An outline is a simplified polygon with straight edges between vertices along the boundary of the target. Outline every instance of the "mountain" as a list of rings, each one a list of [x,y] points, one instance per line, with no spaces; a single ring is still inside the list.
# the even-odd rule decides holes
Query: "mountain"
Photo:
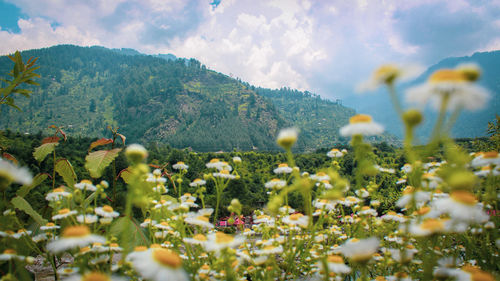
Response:
[[[120,127],[119,131],[127,137],[129,142],[155,142],[166,143],[178,148],[191,148],[198,151],[237,150],[277,150],[275,138],[279,129],[296,125],[301,131],[297,149],[303,151],[316,149],[321,146],[331,146],[339,141],[338,128],[348,123],[348,118],[354,114],[353,110],[306,93],[294,91],[292,100],[284,91],[256,88],[226,75],[212,71],[195,59],[179,59],[172,55],[148,56],[131,49],[107,49],[103,47],[81,47],[69,45],[60,45],[52,47],[21,52],[23,58],[38,57],[40,87],[33,87],[34,93],[30,99],[19,97],[15,100],[23,112],[3,106],[0,118],[0,128],[23,132],[32,133],[42,130],[53,124],[64,127],[68,134],[95,137],[109,136],[106,126]],[[7,57],[0,57],[0,74],[8,73],[13,65]]]
[[[485,108],[481,110],[472,112],[466,111],[462,112],[451,132],[453,137],[458,138],[462,138],[481,137],[486,135],[487,123],[495,119],[495,114],[500,114],[500,51],[493,51],[491,52],[481,52],[475,53],[471,56],[447,58],[442,60],[436,64],[431,66],[419,77],[413,81],[398,86],[397,88],[402,100],[404,100],[404,91],[409,88],[425,82],[430,75],[438,69],[447,68],[453,68],[460,64],[473,62],[480,66],[482,70],[482,75],[478,83],[490,92],[491,97]],[[386,89],[382,88],[373,93],[354,95],[344,99],[344,103],[355,108],[358,112],[372,115],[375,120],[385,125],[388,132],[396,135],[402,138],[402,125],[396,113],[393,108]],[[424,122],[417,131],[418,138],[423,139],[428,137],[431,131],[437,116],[434,110],[427,108],[425,111],[425,118]],[[412,106],[406,103],[405,107],[409,108]]]

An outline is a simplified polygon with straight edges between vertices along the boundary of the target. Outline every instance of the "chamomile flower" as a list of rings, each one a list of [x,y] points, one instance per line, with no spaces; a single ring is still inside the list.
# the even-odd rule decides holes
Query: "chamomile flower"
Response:
[[[401,81],[405,81],[413,78],[419,75],[422,71],[422,67],[415,65],[400,65],[389,63],[381,66],[375,70],[369,80],[365,81],[361,83],[356,87],[356,91],[361,92],[369,91],[373,91],[381,85],[386,84],[393,84],[395,80]]]
[[[293,169],[286,164],[287,163],[283,163],[278,165],[278,168],[277,168],[273,170],[275,174],[288,174],[292,173]]]
[[[126,278],[114,276],[111,276],[101,272],[87,272],[89,273],[81,274],[74,274],[64,279],[66,281],[123,281],[127,280]]]
[[[352,238],[348,240],[341,246],[340,250],[343,255],[351,260],[355,262],[359,262],[368,261],[377,250],[380,242],[376,237],[369,238],[360,240],[356,238]]]
[[[278,145],[279,145],[285,149],[290,149],[297,140],[298,136],[298,129],[294,128],[289,128],[285,129],[281,129],[277,137],[277,141]]]
[[[197,225],[202,227],[204,228],[213,229],[214,227],[214,225],[213,224],[209,222],[209,217],[206,216],[199,213],[195,213],[191,212],[192,213],[188,213],[186,218],[184,219],[186,223],[193,225]]]
[[[151,218],[146,218],[140,225],[141,227],[146,228],[151,225],[156,225],[157,222],[154,220],[149,219]]]
[[[96,215],[88,214],[84,215],[78,215],[77,218],[76,218],[79,223],[90,224],[97,222],[98,218]]]
[[[471,165],[474,167],[479,167],[492,166],[492,165],[496,166],[500,166],[500,156],[498,152],[496,151],[492,151],[488,152],[479,153],[479,155],[472,160]]]
[[[75,226],[69,226],[64,229],[60,238],[47,244],[47,250],[54,253],[59,253],[63,251],[80,247],[86,246],[95,242],[103,243],[105,242],[105,238],[101,236],[97,235],[91,233],[89,228],[84,225],[79,225]]]
[[[327,258],[327,262],[328,270],[336,274],[348,274],[351,272],[351,268],[345,264],[345,263],[342,257],[338,255],[329,255]]]
[[[291,226],[300,226],[304,228],[306,228],[309,223],[309,217],[304,215],[300,213],[295,213],[297,214],[294,214],[283,217],[282,222]]]
[[[311,175],[310,176],[311,179],[313,180],[320,181],[320,182],[325,180],[328,181],[330,180],[330,178],[326,173],[322,172],[318,172],[318,173]]]
[[[171,167],[177,170],[187,170],[189,166],[184,163],[185,162],[180,161],[178,162]]]
[[[13,249],[5,249],[3,253],[1,254],[0,255],[0,261],[5,261],[17,259],[18,260],[24,260],[25,258],[24,256],[18,255],[16,251]]]
[[[328,157],[333,158],[339,158],[344,156],[344,154],[338,149],[334,148],[330,150],[327,154]]]
[[[230,179],[234,179],[237,177],[234,175],[230,174],[230,171],[228,170],[220,170],[220,172],[214,173],[213,174],[214,177],[219,178]]]
[[[209,168],[214,168],[220,171],[225,170],[232,171],[232,168],[227,162],[221,161],[217,158],[213,158],[215,159],[210,160],[210,162],[206,164],[206,167]]]
[[[467,191],[457,190],[450,193],[450,197],[445,199],[439,199],[432,202],[433,211],[439,214],[448,214],[453,220],[472,223],[483,223],[489,220],[489,216],[482,210],[482,204],[479,204],[476,197],[471,193]]]
[[[67,208],[63,208],[57,212],[57,215],[52,216],[52,220],[57,220],[67,218],[71,216],[76,215],[78,212],[75,210],[71,210]]]
[[[468,110],[474,110],[481,109],[486,103],[489,98],[489,93],[483,88],[472,83],[467,74],[463,71],[459,69],[440,69],[431,74],[427,82],[421,85],[411,88],[406,91],[406,98],[409,102],[423,105],[430,102],[435,109],[439,109],[444,100],[448,102],[448,109],[464,108]]]
[[[53,224],[55,223],[49,222],[45,225],[40,227],[40,230],[45,231],[50,231],[55,230],[60,228],[60,226]]]
[[[53,202],[62,200],[62,199],[70,196],[72,194],[66,191],[65,191],[64,187],[60,187],[54,189],[46,195],[45,199],[50,202]]]
[[[115,211],[114,211],[112,207],[108,205],[104,205],[103,207],[99,207],[95,208],[95,213],[100,216],[110,218],[114,218],[120,215],[119,214],[119,213]]]
[[[266,182],[265,185],[266,188],[278,190],[286,186],[286,181],[275,178],[270,181]]]
[[[92,184],[92,182],[88,180],[82,180],[81,182],[74,185],[75,188],[82,190],[91,191],[93,192],[97,190],[96,186]]]
[[[199,233],[195,235],[191,238],[186,237],[182,240],[187,243],[199,245],[202,245],[207,242],[207,237],[204,235]]]
[[[382,133],[384,129],[383,126],[373,121],[371,116],[363,114],[357,114],[349,119],[349,124],[345,126],[340,129],[340,134],[343,136],[364,135],[365,136],[377,135]]]
[[[273,245],[267,245],[262,248],[257,250],[255,250],[255,254],[260,256],[261,255],[272,255],[279,254],[283,253],[283,248],[281,245],[277,246]]]
[[[197,177],[194,181],[189,184],[192,187],[202,186],[206,184],[206,181],[198,178]]]
[[[228,248],[234,248],[238,246],[244,242],[246,237],[238,235],[234,236],[226,234],[222,232],[217,232],[215,233],[211,233],[207,235],[207,242],[205,245],[205,249],[208,251],[220,251],[221,249]]]
[[[32,183],[32,177],[30,173],[27,168],[22,167],[18,167],[17,165],[12,164],[8,161],[4,160],[0,157],[0,184],[6,183],[7,187],[12,182],[21,184],[28,185]]]

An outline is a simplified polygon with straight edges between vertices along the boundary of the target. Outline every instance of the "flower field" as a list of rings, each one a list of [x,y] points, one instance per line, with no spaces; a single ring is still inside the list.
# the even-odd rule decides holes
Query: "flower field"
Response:
[[[125,137],[114,130],[112,139],[100,139],[90,144],[84,166],[92,179],[78,181],[70,161],[56,161],[56,148],[67,137],[61,128],[53,126],[54,135],[43,139],[42,144],[34,150],[33,157],[40,163],[52,157],[52,174],[41,173],[33,176],[28,169],[17,165],[14,155],[4,153],[0,161],[0,187],[2,191],[0,235],[0,272],[3,280],[29,280],[33,278],[25,268],[39,255],[52,267],[54,280],[372,280],[498,280],[500,271],[499,194],[500,157],[497,150],[467,153],[447,135],[461,110],[478,110],[487,102],[488,92],[475,84],[481,72],[473,64],[435,71],[426,83],[407,91],[407,100],[422,104],[431,104],[440,113],[428,145],[415,146],[414,131],[424,117],[418,109],[404,110],[393,87],[405,74],[406,69],[388,64],[377,71],[367,84],[372,87],[387,86],[405,129],[403,152],[407,163],[396,168],[384,167],[364,137],[383,133],[383,126],[367,115],[355,114],[339,133],[352,139],[348,151],[334,148],[328,152],[329,166],[314,173],[305,172],[307,167],[298,167],[291,149],[301,134],[292,128],[282,130],[276,140],[285,152],[287,161],[273,166],[274,178],[265,182],[268,201],[263,208],[252,211],[253,221],[233,228],[216,228],[222,208],[231,213],[230,221],[241,216],[243,207],[237,198],[228,205],[222,205],[222,198],[231,182],[241,180],[238,169],[247,159],[238,156],[228,160],[214,158],[206,163],[203,172],[194,181],[186,177],[190,163],[178,162],[170,167],[148,165],[148,151],[138,143],[118,148],[119,143],[125,145]],[[120,178],[127,184],[125,205],[119,213],[109,203],[114,184],[101,179],[106,168],[114,166],[116,157],[123,152],[128,160],[128,168],[119,173],[113,168],[113,179]],[[52,188],[44,197],[52,215],[42,217],[24,198],[45,180],[52,181]],[[381,207],[382,191],[377,181],[377,175],[401,173],[393,205]],[[343,158],[351,153],[355,164],[351,175],[342,174]],[[205,201],[208,183],[214,186],[215,204],[209,207]],[[58,266],[63,255],[71,257],[72,263]],[[29,219],[20,220],[20,213],[29,214]],[[64,185],[56,186],[56,178],[62,179]]]

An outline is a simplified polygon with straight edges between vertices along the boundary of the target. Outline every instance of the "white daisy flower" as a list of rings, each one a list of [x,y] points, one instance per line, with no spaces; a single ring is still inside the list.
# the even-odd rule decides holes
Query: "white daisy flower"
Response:
[[[195,235],[191,238],[186,237],[182,239],[184,240],[183,241],[190,244],[201,245],[205,245],[203,244],[207,242],[207,239],[205,235],[199,233]]]
[[[468,110],[474,110],[481,109],[486,103],[489,98],[489,94],[486,89],[473,84],[464,72],[458,69],[440,69],[431,74],[427,82],[421,85],[411,88],[406,91],[406,98],[408,102],[424,105],[430,102],[434,108],[439,110],[444,99],[448,100],[448,109],[451,110],[458,108],[464,108]]]
[[[318,172],[318,173],[311,175],[310,176],[311,179],[313,180],[320,181],[320,182],[325,180],[328,181],[330,180],[330,178],[326,173],[322,172]]]
[[[17,260],[21,260],[21,261],[25,259],[25,257],[17,254],[17,252],[13,249],[5,249],[3,253],[1,254],[0,255],[0,261],[5,261],[17,259]]]
[[[286,186],[286,181],[275,178],[265,183],[265,187],[270,189],[274,189],[278,190]]]
[[[390,211],[385,214],[386,215],[381,216],[381,219],[385,221],[393,221],[402,223],[406,221],[406,219],[403,214],[399,214],[393,211]]]
[[[207,235],[207,242],[205,245],[205,249],[208,251],[220,251],[221,249],[228,248],[234,248],[238,246],[243,243],[244,243],[246,237],[239,235],[234,236],[226,234],[222,232],[217,232],[215,233],[211,233]]]
[[[383,126],[373,121],[371,116],[362,114],[358,114],[350,118],[349,124],[345,126],[340,129],[340,134],[345,137],[346,136],[361,135],[368,136],[381,134],[384,130]]]
[[[148,218],[144,220],[145,221],[141,223],[140,226],[144,228],[146,228],[151,225],[155,225],[157,222],[154,220],[150,220],[152,219]]]
[[[281,129],[277,137],[277,144],[286,149],[290,149],[297,140],[298,136],[298,129],[294,128],[289,128],[285,129]]]
[[[220,159],[214,158],[208,163],[206,165],[207,168],[214,168],[220,171],[225,170],[232,171],[232,167],[226,162],[218,160]]]
[[[77,214],[78,212],[75,210],[71,210],[67,208],[62,208],[64,209],[59,210],[57,214],[57,215],[52,216],[52,220],[57,220],[66,218]]]
[[[214,227],[214,225],[213,224],[209,222],[209,217],[199,214],[201,213],[196,213],[190,212],[192,213],[188,213],[186,218],[184,219],[186,223],[193,225],[197,225],[202,227],[204,228],[213,229]]]
[[[69,249],[72,249],[89,245],[95,242],[103,243],[106,241],[104,237],[97,235],[91,233],[89,228],[85,225],[78,225],[76,226],[70,226],[65,228],[60,238],[47,244],[47,250],[54,253],[59,253]]]
[[[474,167],[483,167],[492,165],[496,166],[500,166],[500,156],[498,152],[496,151],[492,151],[488,152],[479,153],[479,155],[472,160],[471,165]]]
[[[373,91],[381,85],[386,84],[391,84],[395,81],[406,81],[416,77],[422,73],[423,69],[421,66],[415,65],[401,65],[389,63],[381,66],[375,70],[369,80],[365,81],[361,83],[356,86],[356,91],[359,92]]]
[[[119,214],[119,213],[115,211],[114,211],[112,207],[108,205],[104,205],[103,207],[99,207],[95,208],[95,213],[100,216],[110,218],[114,218],[120,215]]]
[[[53,224],[55,223],[49,222],[45,225],[40,227],[40,230],[45,231],[55,230],[60,228],[60,226]]]
[[[356,212],[359,214],[357,215],[363,215],[376,217],[378,214],[376,210],[372,209],[371,208],[367,206],[363,206],[360,211]]]
[[[60,187],[54,189],[46,195],[45,199],[50,202],[60,201],[61,200],[64,198],[68,197],[72,194],[71,193],[64,191],[66,190],[62,187]]]
[[[375,237],[370,237],[372,238],[364,239],[360,240],[356,238],[352,238],[348,240],[340,247],[340,251],[343,255],[351,260],[357,262],[370,260],[372,256],[377,251],[380,241]]]
[[[122,277],[115,276],[111,276],[101,272],[89,272],[82,275],[80,274],[74,274],[64,279],[66,281],[97,281],[95,280],[104,281],[123,281],[127,280],[126,278]]]
[[[190,185],[192,187],[202,186],[206,184],[206,181],[198,178],[196,179],[188,185]]]
[[[283,248],[281,245],[277,246],[271,245],[267,245],[260,249],[254,251],[256,255],[272,255],[279,254],[283,253]]]
[[[351,268],[345,264],[343,259],[341,256],[337,255],[329,255],[327,258],[327,264],[329,272],[332,272],[336,274],[348,274],[351,272]],[[322,263],[320,263],[320,267],[322,268]]]
[[[283,163],[278,165],[278,168],[277,168],[273,170],[275,174],[290,174],[293,170],[292,168],[287,165],[289,164]]]
[[[13,182],[24,185],[28,185],[32,183],[32,178],[31,174],[27,168],[23,167],[19,167],[7,161],[0,158],[0,179],[8,185]]]
[[[334,148],[330,150],[327,154],[328,157],[333,158],[339,158],[344,156],[344,152],[343,154],[339,149]]]
[[[309,222],[309,217],[304,215],[300,213],[295,213],[297,214],[294,214],[283,217],[282,222],[291,226],[300,226],[304,228],[305,228],[308,226]]]
[[[448,214],[453,220],[471,223],[484,223],[488,221],[489,217],[483,210],[482,204],[478,203],[477,198],[470,192],[461,190],[457,190],[450,193],[450,198],[434,200],[432,204],[433,213],[440,214]]]
[[[92,184],[92,182],[88,180],[82,180],[81,182],[74,185],[74,187],[79,189],[82,190],[92,191],[93,192],[97,190],[96,186]]]
[[[237,177],[234,175],[230,174],[230,171],[228,170],[219,170],[221,171],[217,173],[213,173],[214,178],[215,177],[227,179],[234,179]]]
[[[236,156],[232,158],[233,162],[236,163],[241,163],[242,161],[241,157]]]
[[[144,250],[137,249],[127,256],[127,261],[131,262],[132,266],[139,275],[146,279],[155,281],[172,280],[177,280],[181,281],[190,279],[182,267],[182,258],[175,252],[161,248],[151,248]]]
[[[189,166],[184,163],[185,162],[180,161],[178,162],[171,167],[177,170],[187,170]]]

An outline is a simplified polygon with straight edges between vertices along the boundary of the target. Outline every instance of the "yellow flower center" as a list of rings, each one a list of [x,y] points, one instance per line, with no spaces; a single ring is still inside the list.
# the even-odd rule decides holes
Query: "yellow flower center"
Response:
[[[229,243],[233,241],[234,239],[235,238],[230,235],[228,235],[222,232],[216,232],[215,237],[216,235],[216,243],[221,244]]]
[[[274,178],[270,181],[273,182],[280,182],[280,179]]]
[[[283,164],[279,164],[278,167],[279,168],[289,167],[288,166],[286,163],[281,163]]]
[[[2,253],[7,254],[16,254],[16,251],[13,249],[7,249]]]
[[[428,213],[431,209],[429,206],[423,206],[423,207],[416,211],[418,215],[424,215]]]
[[[158,248],[153,251],[153,258],[159,263],[165,266],[172,268],[178,268],[182,265],[182,261],[178,254],[172,251],[166,249]]]
[[[433,231],[439,231],[444,230],[444,225],[442,221],[438,219],[429,218],[427,219],[426,219],[422,222],[421,227],[423,229]]]
[[[362,209],[363,211],[368,210],[371,208],[368,206],[363,206]]]
[[[332,151],[330,152],[340,152],[338,149],[334,148],[330,150]]]
[[[293,214],[289,216],[290,220],[295,221],[299,220],[300,218],[304,216],[303,214],[299,213],[295,214]]]
[[[429,82],[433,83],[448,82],[464,82],[468,81],[466,75],[465,77],[464,73],[456,70],[448,69],[442,69],[434,72],[429,78]]]
[[[70,226],[64,229],[62,235],[64,237],[81,237],[86,236],[91,234],[90,230],[87,226],[83,225],[78,225],[76,226]]]
[[[390,211],[386,214],[389,215],[394,215],[392,216],[396,215],[396,212],[392,211]]]
[[[272,250],[276,248],[272,245],[268,245],[264,247],[263,250]]]
[[[201,179],[199,178],[197,178],[193,181],[196,182],[201,182]]]
[[[360,240],[356,238],[353,238],[349,241],[352,243],[356,243],[360,241]]]
[[[211,159],[210,162],[211,163],[217,163],[221,161],[217,158],[213,158],[215,159]]]
[[[102,207],[102,210],[108,213],[109,213],[113,212],[113,208],[111,206],[107,205],[106,205]]]
[[[489,151],[491,152],[486,152],[483,154],[483,158],[486,158],[493,159],[498,157],[498,152],[494,151]]]
[[[60,210],[59,209],[58,214],[66,214],[70,212],[71,211],[67,208],[65,208]]]
[[[91,272],[93,273],[89,273],[83,276],[82,281],[107,281],[112,280],[107,275],[97,272]]]
[[[414,192],[415,191],[414,187],[410,186],[408,186],[403,190],[403,194],[406,195],[408,195]]]
[[[372,117],[368,115],[364,114],[358,114],[353,116],[349,119],[349,123],[351,124],[360,123],[367,123],[372,122]]]
[[[81,253],[85,253],[90,251],[90,247],[86,246],[86,247],[81,248],[79,252]]]
[[[229,175],[230,172],[227,170],[223,170],[219,172],[222,174]]]
[[[46,224],[47,227],[51,227],[55,226],[55,224],[51,222],[50,222]]]
[[[451,192],[450,197],[454,200],[461,203],[468,205],[472,205],[476,204],[477,200],[477,199],[474,194],[471,193],[467,191],[462,190],[459,190]]]
[[[79,183],[85,184],[89,184],[90,185],[93,183],[89,180],[85,180],[87,179],[83,180]]]
[[[205,265],[202,265],[201,269],[204,270],[210,270],[210,266],[207,264],[203,264]]]
[[[64,188],[60,187],[58,188],[53,189],[52,193],[53,192],[64,192],[65,191]]]
[[[397,76],[399,74],[399,70],[396,65],[390,64],[385,64],[387,65],[383,65],[376,70],[374,74],[375,80],[380,81],[384,81],[382,82],[388,83],[392,82]]]
[[[207,217],[203,216],[199,216],[195,219],[205,222],[207,222],[208,224],[209,220]]]
[[[163,222],[160,223],[160,225],[165,226],[169,226],[168,222],[163,221]]]
[[[145,246],[138,246],[134,248],[134,251],[137,252],[142,252],[147,250],[148,248]]]
[[[112,243],[108,246],[113,247],[118,247],[120,246],[116,243]]]
[[[198,241],[207,241],[207,239],[205,235],[201,234],[195,234],[197,235],[193,236],[193,240],[194,239]]]
[[[94,247],[101,247],[102,245],[102,243],[96,242],[91,245]]]
[[[344,263],[343,258],[341,256],[335,255],[330,255],[329,257],[328,255],[327,261],[330,263]]]
[[[181,161],[177,162],[178,165],[184,165],[185,163]]]

